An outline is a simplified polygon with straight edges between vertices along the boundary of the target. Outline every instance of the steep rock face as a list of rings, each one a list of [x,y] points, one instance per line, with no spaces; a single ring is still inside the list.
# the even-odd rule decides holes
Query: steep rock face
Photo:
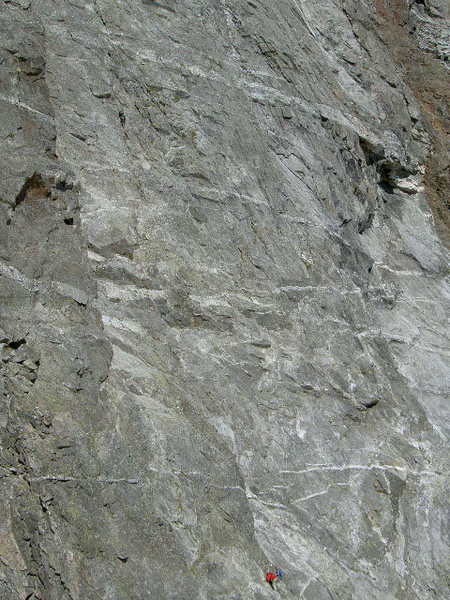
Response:
[[[427,119],[431,145],[428,157],[424,182],[428,199],[432,208],[437,231],[445,244],[449,247],[450,207],[449,159],[450,153],[450,119],[448,85],[448,60],[450,51],[448,30],[449,4],[444,0],[380,0],[375,3],[378,13],[383,36],[389,45],[396,60],[403,70],[405,80],[419,101],[422,112]]]
[[[373,4],[367,1],[238,0],[84,1],[20,0],[2,3],[1,132],[2,173],[0,195],[2,359],[0,507],[0,597],[55,599],[264,599],[276,594],[263,580],[268,562],[282,566],[286,575],[276,590],[281,598],[412,599],[444,598],[448,586],[446,521],[448,413],[448,260],[435,231],[422,183],[430,144],[430,129],[391,54]]]

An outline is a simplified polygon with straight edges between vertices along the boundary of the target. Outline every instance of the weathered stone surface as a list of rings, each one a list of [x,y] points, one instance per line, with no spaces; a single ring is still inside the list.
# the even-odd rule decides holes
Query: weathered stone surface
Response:
[[[377,0],[375,4],[379,15],[383,37],[389,45],[396,60],[403,70],[406,82],[417,98],[427,123],[427,129],[430,135],[430,148],[428,154],[424,181],[428,200],[432,209],[437,231],[447,247],[450,247],[450,206],[449,202],[450,192],[449,164],[450,148],[450,124],[448,59],[449,53],[449,6],[447,0],[417,0],[405,2],[404,0]]]
[[[448,317],[449,311],[448,254],[436,233],[423,182],[433,132],[394,58],[382,8],[368,1],[154,0],[20,0],[1,3],[0,239],[1,451],[0,480],[0,599],[207,599],[322,598],[402,600],[444,598],[448,592]],[[417,44],[443,66],[446,24],[443,1],[404,4],[409,19],[418,25]],[[285,576],[274,592],[263,580],[269,562],[284,568]]]

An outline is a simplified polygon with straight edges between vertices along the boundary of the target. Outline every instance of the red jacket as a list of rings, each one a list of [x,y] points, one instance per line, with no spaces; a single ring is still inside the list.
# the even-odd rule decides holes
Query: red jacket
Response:
[[[266,577],[266,582],[271,583],[277,579],[277,575],[274,574],[269,571],[268,570]]]

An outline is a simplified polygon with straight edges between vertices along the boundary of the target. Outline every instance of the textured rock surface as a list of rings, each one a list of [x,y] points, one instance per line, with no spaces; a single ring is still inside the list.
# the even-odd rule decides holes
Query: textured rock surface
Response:
[[[271,598],[397,600],[444,598],[448,592],[448,317],[449,311],[448,256],[436,233],[422,182],[433,133],[393,57],[379,11],[368,0],[213,0],[95,0],[19,0],[1,3],[0,241],[2,381],[0,499],[0,599],[258,599]],[[423,13],[442,22],[433,42],[423,22],[415,39],[437,64],[445,64],[443,1],[404,4],[411,22]],[[275,592],[263,581],[268,562],[283,566],[286,576]]]
[[[404,2],[404,0],[379,0],[375,3],[380,19],[379,23],[384,39],[389,45],[396,60],[403,70],[406,83],[412,89],[420,104],[422,111],[428,122],[428,131],[430,135],[430,144],[424,181],[427,196],[433,211],[437,231],[448,248],[450,247],[450,188],[449,167],[450,145],[450,125],[448,60],[450,49],[448,20],[449,16],[449,3],[445,0],[425,0]]]

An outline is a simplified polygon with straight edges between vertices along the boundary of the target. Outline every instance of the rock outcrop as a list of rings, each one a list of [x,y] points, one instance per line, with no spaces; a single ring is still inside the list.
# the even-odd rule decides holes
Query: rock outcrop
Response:
[[[444,127],[448,127],[445,93],[448,24],[444,1],[294,0],[5,0],[1,3],[0,240],[1,393],[0,422],[0,596],[1,600],[252,599],[432,600],[448,594],[449,286],[448,252],[438,236],[427,196],[439,212],[441,238],[446,235]],[[419,93],[421,72],[413,82],[406,47],[425,55],[440,86],[431,103]],[[273,591],[263,578],[269,563],[283,567],[285,576]],[[412,32],[409,47],[400,33],[399,7]]]

